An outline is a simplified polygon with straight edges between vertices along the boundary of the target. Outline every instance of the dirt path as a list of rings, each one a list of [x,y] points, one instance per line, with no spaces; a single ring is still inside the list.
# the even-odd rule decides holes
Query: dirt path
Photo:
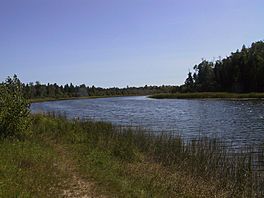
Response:
[[[77,170],[76,165],[75,163],[67,153],[65,149],[62,145],[54,144],[53,146],[54,150],[58,153],[59,158],[58,163],[54,165],[59,169],[61,173],[67,177],[61,182],[62,193],[61,197],[70,198],[93,198],[97,197],[101,198],[105,198],[107,196],[101,195],[97,195],[99,194],[95,192],[95,186],[94,182],[83,179]]]

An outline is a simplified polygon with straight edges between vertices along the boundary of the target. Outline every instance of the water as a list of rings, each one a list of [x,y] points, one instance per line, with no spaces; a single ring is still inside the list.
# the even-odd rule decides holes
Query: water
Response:
[[[35,103],[31,105],[32,112],[59,112],[65,114],[71,118],[79,118],[100,120],[112,122],[114,124],[119,125],[140,126],[158,132],[172,132],[180,135],[185,138],[194,138],[204,136],[221,138],[235,144],[243,144],[248,145],[264,143],[264,101],[242,100],[238,101],[232,100],[202,99],[197,99],[193,100],[187,99],[174,99],[176,100],[166,99],[160,100],[147,98],[143,95],[138,97],[116,97],[110,98],[88,99],[57,101],[39,103]]]

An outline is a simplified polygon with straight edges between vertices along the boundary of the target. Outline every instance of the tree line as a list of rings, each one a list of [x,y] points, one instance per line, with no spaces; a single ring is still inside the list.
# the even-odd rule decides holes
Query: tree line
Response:
[[[203,60],[197,65],[193,67],[194,72],[189,72],[185,84],[181,87],[181,91],[186,92],[192,92],[196,91],[200,92],[211,91],[243,92],[264,92],[264,42],[262,41],[252,43],[248,49],[244,44],[241,50],[238,50],[229,56],[225,58],[214,61]]]
[[[133,87],[119,88],[115,87],[109,88],[104,88],[92,86],[87,86],[84,84],[78,85],[68,84],[64,85],[59,85],[55,83],[53,84],[42,84],[38,81],[34,83],[23,84],[23,91],[24,95],[27,99],[42,98],[60,98],[75,97],[98,96],[116,96],[139,95],[148,95],[160,93],[169,93],[173,89],[178,88],[175,86],[149,86],[145,85],[144,87]]]

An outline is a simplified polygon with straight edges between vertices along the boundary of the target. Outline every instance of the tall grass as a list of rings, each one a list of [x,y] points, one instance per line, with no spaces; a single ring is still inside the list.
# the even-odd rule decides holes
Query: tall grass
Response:
[[[237,93],[219,92],[194,92],[190,93],[182,93],[164,94],[158,94],[150,96],[150,98],[161,99],[192,99],[211,98],[217,98],[236,99],[260,99],[264,98],[264,93]]]
[[[114,126],[110,123],[78,120],[68,120],[64,117],[51,115],[47,116],[39,115],[33,115],[33,129],[36,137],[53,140],[51,141],[64,144],[73,151],[82,171],[90,175],[102,185],[116,195],[127,196],[127,195],[145,197],[151,196],[210,197],[260,197],[264,195],[264,181],[263,170],[264,148],[258,148],[257,152],[252,149],[248,148],[239,152],[232,152],[224,143],[217,139],[202,138],[194,140],[185,141],[180,137],[175,136],[165,133],[157,135],[145,130],[120,127]]]
[[[0,140],[0,197],[52,197],[59,193],[58,187],[60,182],[60,178],[61,174],[55,166],[54,168],[54,164],[57,160],[57,157],[52,149],[43,143],[31,140],[20,141],[6,140]]]

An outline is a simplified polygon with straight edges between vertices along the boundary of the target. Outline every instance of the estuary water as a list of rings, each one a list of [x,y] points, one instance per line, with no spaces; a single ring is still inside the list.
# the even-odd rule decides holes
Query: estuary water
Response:
[[[264,143],[264,100],[237,100],[203,99],[151,99],[145,96],[137,96],[135,97],[117,97],[107,98],[89,99],[69,100],[34,103],[30,106],[33,113],[40,112],[57,112],[65,115],[70,118],[92,119],[111,122],[116,125],[135,126],[143,127],[157,133],[162,132],[174,133],[188,139],[200,137],[209,137],[220,138],[238,144],[250,145],[255,144]]]

